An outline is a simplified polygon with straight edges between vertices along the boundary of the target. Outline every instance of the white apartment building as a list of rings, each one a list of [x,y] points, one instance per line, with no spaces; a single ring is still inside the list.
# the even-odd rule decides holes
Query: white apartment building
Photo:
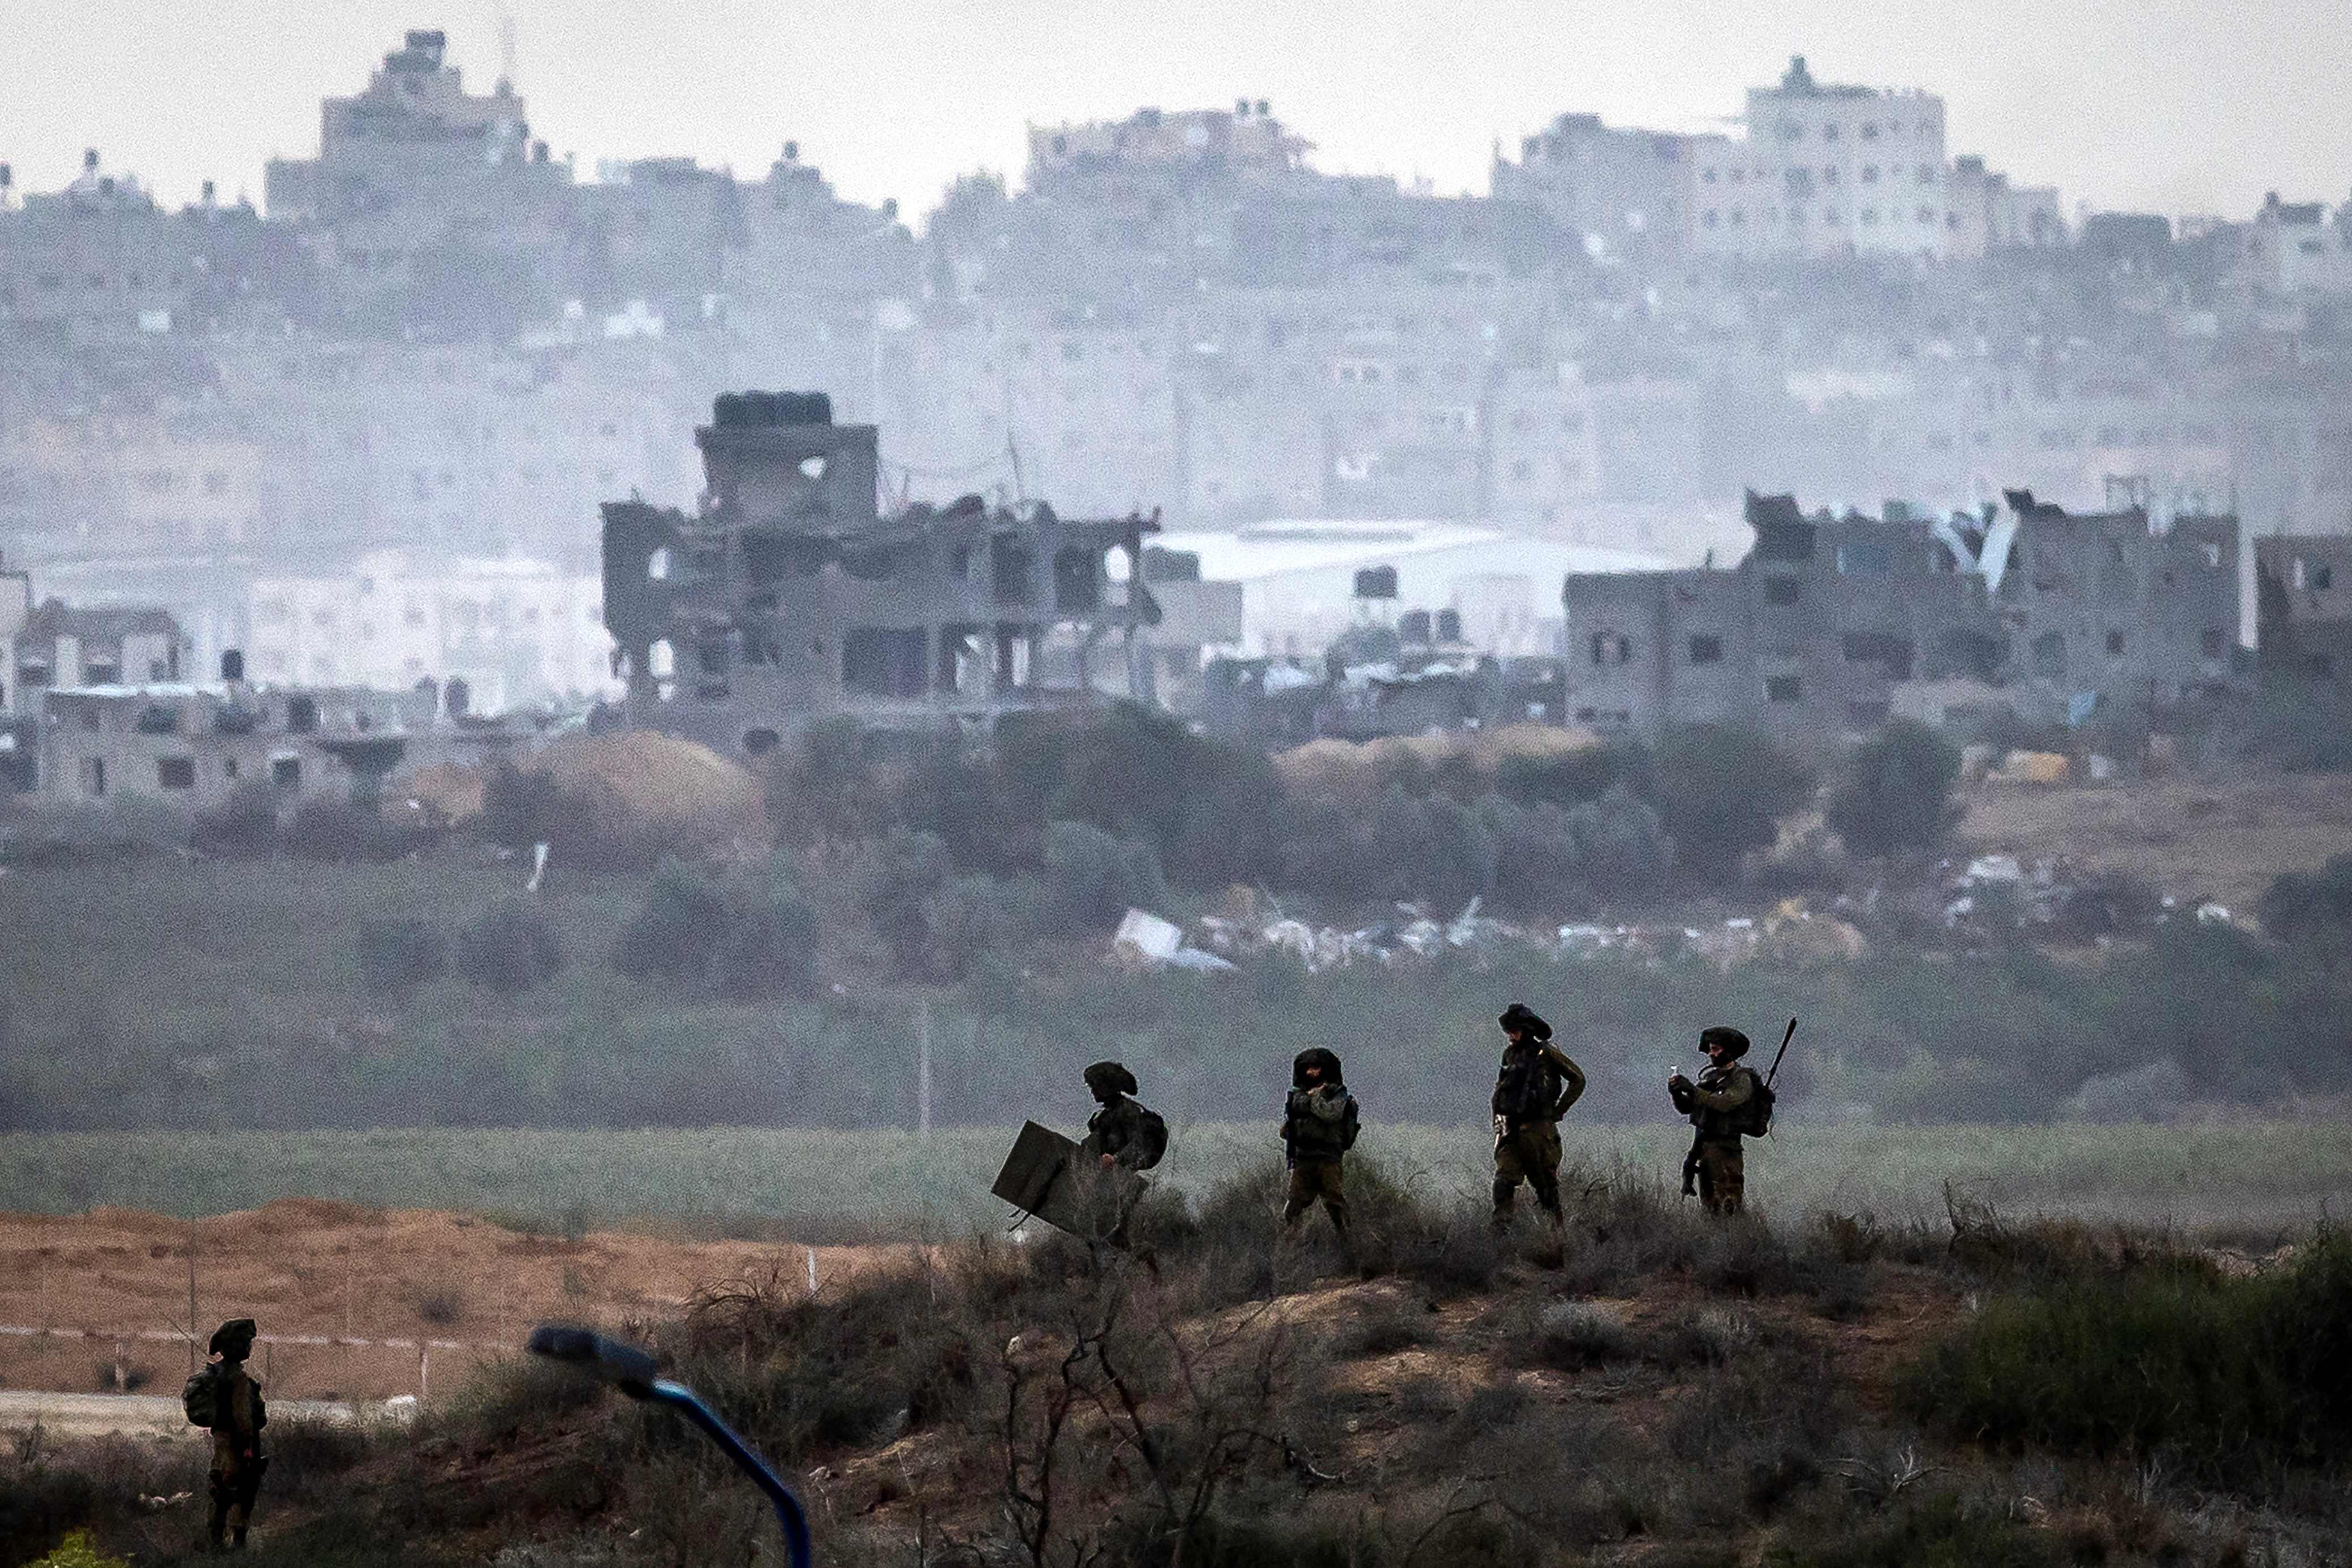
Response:
[[[1944,100],[1923,89],[1885,89],[1817,82],[1799,56],[1776,87],[1748,89],[1745,137],[1703,136],[1692,139],[1692,233],[1695,249],[1711,254],[1819,256],[1852,253],[1944,257],[1954,220],[1948,204]]]
[[[249,594],[247,669],[256,682],[405,690],[428,679],[443,685],[463,679],[471,713],[496,713],[542,701],[582,701],[621,695],[610,662],[614,643],[604,624],[602,575],[565,573],[545,563],[525,560],[452,560],[443,563],[387,550],[362,556],[352,573],[337,576],[256,578]]]

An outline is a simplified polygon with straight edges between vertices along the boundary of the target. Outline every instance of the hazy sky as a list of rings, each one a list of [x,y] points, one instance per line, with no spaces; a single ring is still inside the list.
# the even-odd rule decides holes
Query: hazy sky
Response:
[[[354,92],[406,26],[442,26],[471,90],[486,90],[499,72],[499,17],[510,14],[534,132],[591,174],[599,158],[682,153],[756,174],[791,137],[853,197],[926,211],[953,174],[982,165],[1019,174],[1025,122],[1120,116],[1145,103],[1174,109],[1261,98],[1316,145],[1318,168],[1430,177],[1441,191],[1486,190],[1490,153],[1566,110],[1597,110],[1612,122],[1693,130],[1720,123],[1801,50],[1822,79],[1932,88],[1947,97],[1951,150],[1981,152],[2023,184],[2057,184],[2067,205],[2246,216],[2273,187],[2290,199],[2345,200],[2352,185],[2352,59],[2340,0],[1846,0],[1423,3],[1363,0],[1214,0],[1123,5],[1087,0],[898,0],[814,6],[757,0],[0,0],[0,161],[13,162],[20,188],[51,189],[71,176],[85,145],[180,202],[207,175],[259,201],[266,157],[316,154],[319,98]]]

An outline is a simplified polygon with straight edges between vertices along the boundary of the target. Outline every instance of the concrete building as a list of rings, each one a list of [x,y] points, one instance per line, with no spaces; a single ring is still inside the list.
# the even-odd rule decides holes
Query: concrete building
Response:
[[[7,640],[9,659],[5,711],[20,715],[33,713],[48,689],[180,681],[193,669],[190,643],[174,617],[162,609],[147,606],[70,606],[54,598],[32,607],[29,577],[21,573],[0,574],[0,629],[17,622]],[[19,595],[28,605],[21,618],[11,613]]]
[[[247,785],[267,785],[290,799],[340,795],[364,799],[404,758],[414,725],[429,722],[429,713],[414,712],[415,699],[383,693],[275,689],[232,681],[215,684],[139,681],[58,688],[42,692],[38,737],[38,794],[46,802],[98,806],[136,797],[196,812],[218,807]]]
[[[2273,190],[2245,233],[2245,274],[2252,286],[2263,293],[2285,298],[2352,294],[2352,202],[2339,207],[2331,215],[2323,203],[2284,203]]]
[[[1554,587],[1567,574],[1634,572],[1664,565],[1658,557],[1534,539],[1454,521],[1328,520],[1276,520],[1228,532],[1170,532],[1157,542],[1158,549],[1195,559],[1201,580],[1240,585],[1239,635],[1228,651],[1249,657],[1318,658],[1342,634],[1370,623],[1393,624],[1418,611],[1424,619],[1450,611],[1456,622],[1456,640],[1486,654],[1544,657],[1559,652],[1561,626]]]
[[[1884,519],[1801,513],[1792,497],[1748,497],[1754,548],[1736,567],[1685,572],[1570,575],[1565,584],[1570,718],[1596,727],[1650,731],[1674,723],[1750,722],[1792,739],[1869,731],[1898,710],[1916,683],[1973,682],[1985,707],[2021,708],[2042,719],[2079,719],[2103,707],[2175,704],[2230,680],[2237,640],[2239,530],[2235,517],[2179,517],[2157,529],[2144,508],[2081,517],[2011,490],[2004,509],[1976,518],[1916,516],[1897,506]],[[1937,706],[1955,720],[1966,710],[1945,696]]]
[[[268,575],[252,581],[247,663],[255,679],[270,682],[404,691],[427,679],[445,690],[454,679],[466,683],[468,712],[489,715],[543,702],[578,706],[622,693],[611,661],[614,645],[604,626],[601,575],[566,572],[530,559],[437,561],[396,551],[362,555],[352,571],[323,576]]]
[[[1547,213],[1565,244],[1596,260],[1654,261],[1682,255],[1690,246],[1696,180],[1692,161],[1695,138],[1675,133],[1605,126],[1595,113],[1563,113],[1544,130],[1522,139],[1518,162],[1495,157],[1489,188],[1496,198],[1529,204]]]
[[[1940,96],[1919,89],[1886,89],[1818,82],[1799,55],[1776,87],[1748,89],[1745,136],[1695,138],[1694,247],[1701,253],[1753,256],[1899,255],[1937,258],[1948,253],[1945,106]]]
[[[2257,645],[2264,668],[2329,679],[2352,674],[2352,535],[2271,535],[2253,541],[2257,584]]]
[[[2020,187],[2012,185],[2007,174],[1988,169],[1981,154],[1965,154],[1954,159],[1947,182],[1947,255],[1953,258],[1979,258],[2004,248],[2047,248],[2065,245],[2069,236],[2055,187]]]
[[[693,515],[634,500],[604,507],[604,618],[620,647],[630,721],[698,739],[732,754],[761,754],[808,721],[840,712],[909,727],[989,721],[1004,710],[1095,701],[1095,668],[1124,667],[1130,694],[1148,695],[1150,670],[1136,638],[1156,610],[1135,569],[1156,520],[1065,521],[1042,503],[992,509],[975,495],[942,510],[915,504],[885,517],[878,507],[876,427],[835,425],[824,395],[745,394],[723,395],[695,438],[704,458],[706,503]],[[1116,583],[1107,558],[1123,557]]]

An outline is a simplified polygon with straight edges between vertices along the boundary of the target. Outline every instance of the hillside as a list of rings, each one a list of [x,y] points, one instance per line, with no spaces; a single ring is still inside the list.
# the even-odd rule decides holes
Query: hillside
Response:
[[[835,1563],[1326,1563],[1971,1564],[2329,1563],[2352,1545],[2326,1348],[2341,1337],[2348,1259],[2337,1238],[2245,1252],[2194,1250],[2154,1235],[2003,1221],[1962,1206],[1948,1224],[1889,1225],[1852,1214],[1783,1229],[1692,1216],[1644,1181],[1572,1172],[1568,1230],[1491,1237],[1476,1205],[1420,1197],[1356,1167],[1357,1247],[1343,1257],[1319,1226],[1285,1239],[1272,1220],[1277,1172],[1261,1166],[1191,1208],[1145,1215],[1135,1258],[1048,1236],[1024,1247],[986,1239],[910,1254],[807,1295],[791,1251],[774,1252],[629,1329],[792,1471],[810,1504],[824,1560]],[[751,1491],[662,1412],[640,1412],[551,1369],[504,1366],[431,1410],[415,1429],[366,1434],[295,1424],[283,1433],[257,1537],[264,1558],[309,1563],[652,1564],[774,1560],[772,1529]],[[198,1521],[185,1502],[141,1511],[129,1498],[186,1489],[194,1446],[34,1445],[0,1463],[16,1502],[0,1552],[38,1548],[75,1524],[147,1563],[178,1561]],[[2312,1386],[2258,1410],[2188,1384],[2150,1407],[2105,1369],[2117,1354],[2168,1380],[2183,1355]],[[2070,1334],[2083,1378],[2029,1390],[2055,1366],[2031,1345],[2045,1333]]]

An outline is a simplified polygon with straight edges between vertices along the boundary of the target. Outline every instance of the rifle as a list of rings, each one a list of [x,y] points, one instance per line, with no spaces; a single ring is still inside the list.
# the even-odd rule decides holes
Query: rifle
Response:
[[[1765,1087],[1770,1088],[1796,1028],[1799,1020],[1792,1016],[1789,1023],[1782,1040],[1765,1080]]]

